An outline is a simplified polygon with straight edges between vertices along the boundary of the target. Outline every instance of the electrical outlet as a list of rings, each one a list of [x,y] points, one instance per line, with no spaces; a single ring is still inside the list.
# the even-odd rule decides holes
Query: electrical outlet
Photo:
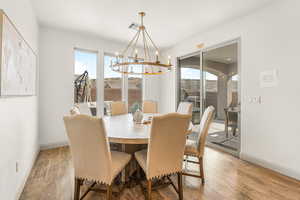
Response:
[[[18,173],[19,169],[19,165],[17,161],[16,163],[16,173]]]
[[[248,102],[251,104],[261,104],[262,102],[262,97],[260,96],[252,96],[254,97],[249,97]]]

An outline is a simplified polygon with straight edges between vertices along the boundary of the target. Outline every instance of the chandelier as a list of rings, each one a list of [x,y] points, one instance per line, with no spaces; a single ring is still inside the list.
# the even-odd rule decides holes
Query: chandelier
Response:
[[[151,38],[144,24],[143,19],[146,13],[142,12],[138,12],[141,18],[141,22],[135,35],[120,55],[117,51],[115,60],[111,62],[110,66],[113,71],[125,74],[142,75],[157,75],[162,74],[171,70],[172,65],[170,56],[168,56],[167,64],[161,63],[161,55],[159,50]]]

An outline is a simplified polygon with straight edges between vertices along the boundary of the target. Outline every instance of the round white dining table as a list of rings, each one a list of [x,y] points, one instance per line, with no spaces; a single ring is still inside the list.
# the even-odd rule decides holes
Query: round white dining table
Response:
[[[134,123],[132,114],[123,114],[125,115],[110,116],[106,116],[103,118],[104,120],[106,130],[109,141],[113,143],[126,144],[148,144],[148,140],[150,136],[150,131],[151,123],[144,124],[140,124]],[[143,120],[149,121],[149,118],[155,115],[160,115],[158,114],[144,114],[144,118]],[[192,128],[192,122],[187,133],[188,134],[191,132]]]
[[[109,141],[113,143],[126,144],[147,144],[148,142],[150,131],[150,123],[146,124],[138,124],[134,123],[132,114],[123,114],[125,115],[110,116],[106,116],[103,118],[104,120],[106,130]],[[144,115],[144,119],[145,119],[152,115]]]

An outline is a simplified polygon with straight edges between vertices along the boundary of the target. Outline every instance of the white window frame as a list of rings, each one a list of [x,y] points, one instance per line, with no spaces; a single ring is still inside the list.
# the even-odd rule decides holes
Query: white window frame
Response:
[[[97,55],[96,66],[96,85],[98,86],[99,84],[99,79],[100,77],[98,76],[99,72],[99,51],[97,50],[95,50],[83,48],[74,47],[73,50],[73,76],[75,73],[75,67],[76,61],[75,56],[75,52],[78,51],[89,53],[95,54]],[[99,94],[99,89],[98,89],[99,87],[96,87],[96,105],[98,110]],[[74,93],[73,96],[73,102],[72,100],[73,104],[75,100],[74,97]],[[74,90],[74,86],[73,85],[73,88]],[[74,85],[74,83],[72,84]],[[98,112],[97,113],[98,115]]]
[[[110,56],[115,57],[115,55],[113,53],[103,52],[101,54],[101,59],[99,59],[100,63],[98,67],[99,67],[99,70],[98,69],[97,72],[99,71],[99,84],[97,83],[99,85],[101,86],[97,91],[99,90],[98,94],[100,95],[97,99],[97,108],[98,110],[99,108],[100,112],[97,112],[97,114],[99,113],[100,116],[104,116],[104,66],[104,57],[106,56]],[[128,75],[124,74],[122,74],[122,101],[126,102],[127,108],[128,106]],[[142,101],[144,100],[145,94],[145,82],[144,75],[142,75]]]

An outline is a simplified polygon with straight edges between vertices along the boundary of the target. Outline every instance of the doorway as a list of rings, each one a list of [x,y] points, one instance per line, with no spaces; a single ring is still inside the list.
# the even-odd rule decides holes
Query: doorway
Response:
[[[214,119],[209,131],[207,139],[207,145],[216,148],[223,150],[234,155],[238,156],[240,151],[240,137],[241,133],[240,124],[240,94],[239,57],[239,41],[237,40],[203,50],[187,56],[178,59],[178,75],[177,79],[178,87],[177,95],[178,104],[180,101],[191,102],[193,105],[193,114],[192,121],[194,125],[194,132],[190,137],[190,139],[196,139],[197,137],[201,115],[207,107],[212,105],[216,110]]]

